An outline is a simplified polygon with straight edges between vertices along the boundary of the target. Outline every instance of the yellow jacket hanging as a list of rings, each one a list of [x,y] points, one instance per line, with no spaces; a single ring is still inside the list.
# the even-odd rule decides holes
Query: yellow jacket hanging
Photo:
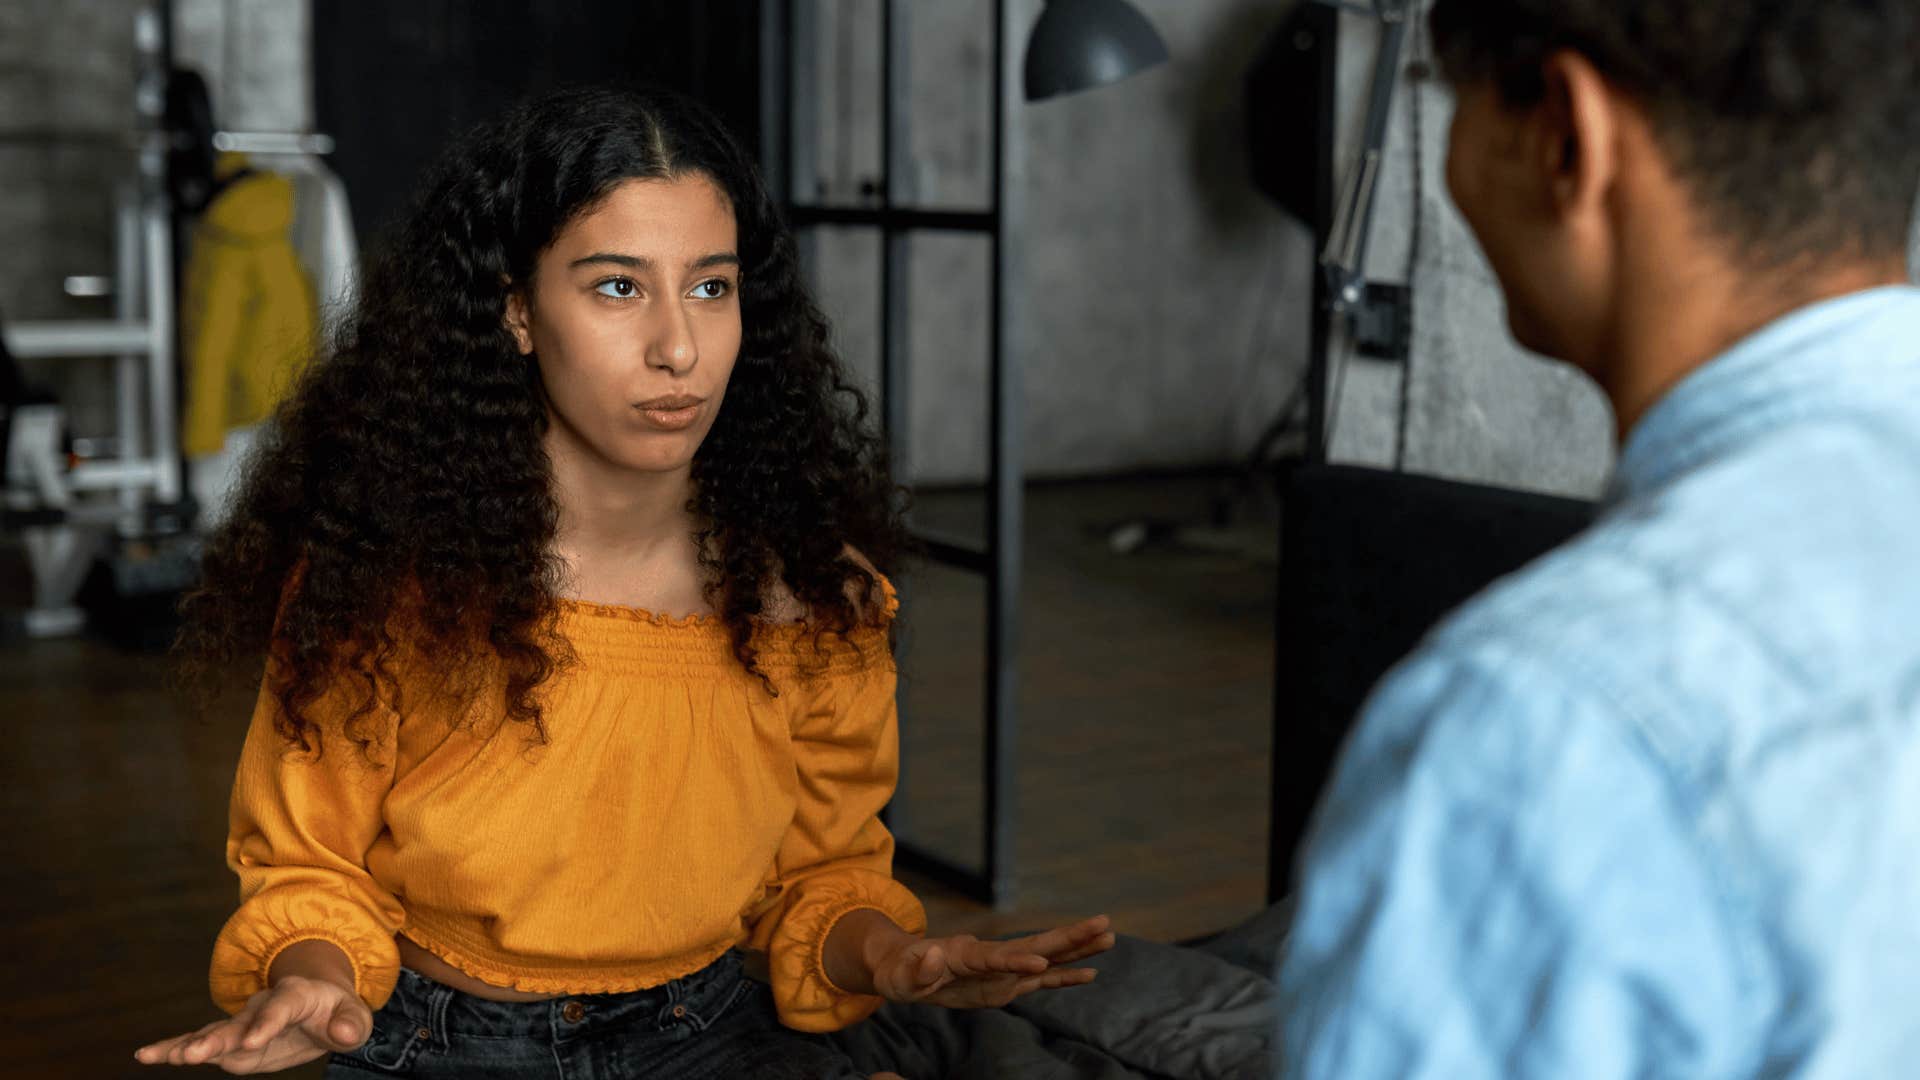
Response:
[[[185,278],[183,332],[187,376],[183,442],[190,457],[222,450],[227,432],[265,420],[313,349],[317,305],[312,286],[300,265],[288,235],[293,216],[293,187],[287,179],[266,172],[240,177],[215,198],[195,228]],[[244,156],[226,153],[217,164],[216,176],[230,177],[247,165]]]

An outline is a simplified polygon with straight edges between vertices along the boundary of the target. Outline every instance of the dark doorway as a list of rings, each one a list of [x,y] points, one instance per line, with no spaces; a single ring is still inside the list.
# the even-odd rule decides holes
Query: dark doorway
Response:
[[[693,94],[718,111],[750,148],[760,145],[760,53],[762,0],[632,0],[622,3],[545,0],[330,0],[312,6],[317,124],[337,141],[331,164],[347,187],[361,239],[367,240],[400,214],[423,170],[449,139],[531,92],[580,82],[642,80]]]

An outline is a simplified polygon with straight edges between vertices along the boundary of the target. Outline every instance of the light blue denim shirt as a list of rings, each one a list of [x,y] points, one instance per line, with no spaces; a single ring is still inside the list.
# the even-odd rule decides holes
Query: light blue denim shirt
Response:
[[[1283,1074],[1313,1078],[1920,1077],[1920,290],[1894,286],[1808,306],[1768,326],[1684,379],[1630,433],[1601,520],[1585,535],[1495,586],[1453,615],[1375,690],[1349,742],[1313,828],[1289,951],[1280,971]]]

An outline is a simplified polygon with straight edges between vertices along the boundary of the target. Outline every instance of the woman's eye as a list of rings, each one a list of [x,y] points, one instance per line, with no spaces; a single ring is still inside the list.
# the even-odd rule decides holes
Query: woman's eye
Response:
[[[623,278],[611,278],[596,285],[596,291],[602,295],[618,298],[626,298],[631,297],[637,293],[637,287],[631,279]]]
[[[731,288],[731,283],[723,279],[712,279],[696,286],[694,292],[695,296],[701,299],[718,299],[727,295]]]

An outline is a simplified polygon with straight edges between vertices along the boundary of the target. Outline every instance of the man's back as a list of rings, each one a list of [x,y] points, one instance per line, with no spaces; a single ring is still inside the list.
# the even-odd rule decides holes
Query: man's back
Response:
[[[1301,1074],[1355,1076],[1586,1075],[1890,1075],[1920,1062],[1920,1028],[1908,1003],[1920,999],[1920,643],[1920,289],[1891,287],[1825,302],[1779,320],[1692,374],[1643,417],[1626,445],[1608,511],[1591,532],[1468,604],[1381,686],[1357,729],[1319,819],[1303,870],[1302,910],[1283,977],[1287,1058]]]

